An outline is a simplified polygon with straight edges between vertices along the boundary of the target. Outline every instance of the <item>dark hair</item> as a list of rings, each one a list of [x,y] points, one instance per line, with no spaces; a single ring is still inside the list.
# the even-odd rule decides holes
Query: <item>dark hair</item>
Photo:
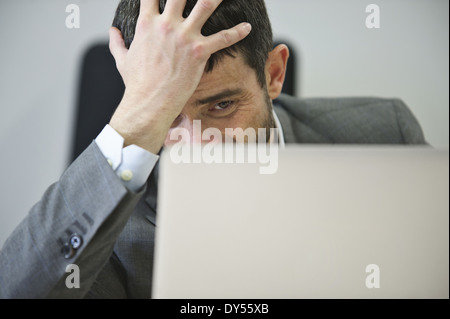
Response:
[[[266,87],[265,72],[265,66],[269,53],[272,49],[273,45],[273,37],[271,25],[265,5],[264,0],[224,0],[219,6],[203,27],[202,32],[203,36],[208,36],[226,29],[232,28],[242,22],[249,22],[252,26],[252,32],[243,40],[233,46],[217,52],[211,56],[206,67],[206,72],[212,71],[215,65],[226,55],[234,57],[233,53],[241,53],[247,65],[256,71],[257,79],[262,87]],[[113,25],[121,31],[124,38],[126,47],[129,48],[133,40],[140,7],[140,0],[121,0],[119,4],[114,18]],[[186,18],[190,13],[198,0],[188,0],[183,15]],[[160,12],[163,12],[167,0],[160,0]]]

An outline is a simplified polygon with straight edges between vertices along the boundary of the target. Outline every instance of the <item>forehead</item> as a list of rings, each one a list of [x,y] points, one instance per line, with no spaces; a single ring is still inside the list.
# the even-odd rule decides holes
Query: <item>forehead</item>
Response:
[[[225,56],[215,65],[212,71],[204,73],[198,86],[194,94],[194,97],[199,97],[210,94],[219,90],[236,88],[247,89],[252,89],[255,84],[257,84],[256,72],[246,64],[241,54],[236,54],[235,57]]]

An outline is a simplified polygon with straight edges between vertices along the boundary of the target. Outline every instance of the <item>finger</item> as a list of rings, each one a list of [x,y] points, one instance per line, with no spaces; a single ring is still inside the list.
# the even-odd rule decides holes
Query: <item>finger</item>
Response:
[[[185,9],[187,0],[167,0],[165,8],[163,13],[175,17],[182,17],[184,9]]]
[[[159,14],[159,0],[140,0],[140,7],[139,18],[143,18],[145,17],[147,18],[153,15]]]
[[[116,64],[119,64],[124,58],[125,57],[128,50],[125,45],[124,38],[123,40],[122,33],[117,28],[113,27],[111,27],[109,31],[109,39],[110,37],[109,46],[110,50],[116,62]]]
[[[250,34],[252,28],[249,23],[242,23],[230,29],[222,31],[211,36],[207,37],[206,48],[212,54],[235,44],[242,40]]]
[[[186,21],[193,27],[197,29],[201,29],[206,22],[217,8],[223,0],[198,0],[198,1]]]

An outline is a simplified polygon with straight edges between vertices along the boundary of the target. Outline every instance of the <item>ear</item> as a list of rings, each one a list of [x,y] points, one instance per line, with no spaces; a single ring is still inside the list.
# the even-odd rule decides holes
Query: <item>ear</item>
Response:
[[[287,46],[283,44],[280,44],[269,53],[269,56],[267,61],[265,70],[266,74],[266,80],[268,92],[270,99],[274,100],[281,94],[283,85],[285,78],[286,72],[287,62],[289,58],[289,50]]]

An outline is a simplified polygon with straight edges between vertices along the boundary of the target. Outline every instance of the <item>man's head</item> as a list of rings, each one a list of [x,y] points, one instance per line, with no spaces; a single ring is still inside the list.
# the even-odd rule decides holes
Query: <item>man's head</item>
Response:
[[[207,37],[223,30],[232,28],[242,22],[249,22],[252,26],[252,32],[245,39],[230,47],[213,54],[207,63],[204,75],[197,90],[192,97],[179,117],[174,123],[173,127],[186,126],[193,120],[202,120],[202,128],[215,127],[222,131],[226,128],[270,128],[275,126],[271,110],[271,100],[277,97],[280,93],[284,78],[286,63],[289,55],[288,50],[285,46],[280,46],[272,51],[273,43],[272,29],[265,5],[264,0],[224,0],[205,24],[202,29],[202,34]],[[114,20],[112,25],[122,32],[126,47],[130,46],[133,40],[139,14],[140,0],[121,0],[118,6]],[[187,0],[183,15],[186,19],[196,4],[198,0]],[[160,13],[164,11],[167,0],[160,0]]]

